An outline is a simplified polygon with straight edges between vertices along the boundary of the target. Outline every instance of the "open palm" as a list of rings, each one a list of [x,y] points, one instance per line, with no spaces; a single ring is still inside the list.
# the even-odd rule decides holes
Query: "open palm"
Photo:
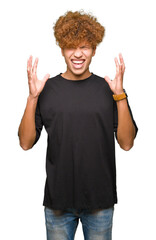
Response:
[[[119,63],[117,58],[113,59],[115,60],[116,68],[116,74],[114,80],[112,80],[107,76],[105,76],[105,79],[109,85],[109,86],[113,93],[118,95],[119,94],[123,93],[124,92],[123,89],[123,78],[125,70],[125,66],[123,58],[121,52],[119,55],[120,63]]]
[[[39,80],[37,77],[37,72],[38,58],[36,58],[33,67],[32,65],[32,61],[33,57],[31,56],[30,56],[27,63],[27,71],[28,77],[29,91],[29,95],[35,98],[39,96],[39,95],[43,89],[46,82],[50,76],[49,74],[46,74],[42,80]]]

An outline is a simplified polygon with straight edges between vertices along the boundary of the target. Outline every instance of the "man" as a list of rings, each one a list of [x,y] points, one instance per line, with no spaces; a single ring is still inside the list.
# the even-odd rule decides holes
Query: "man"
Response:
[[[125,68],[123,57],[119,53],[119,61],[115,57],[116,73],[114,80],[110,80],[108,76],[104,78],[98,76],[91,72],[89,68],[92,58],[95,54],[97,45],[102,41],[105,30],[95,17],[81,12],[73,12],[69,11],[58,19],[54,27],[54,32],[56,40],[60,47],[67,66],[67,71],[51,78],[47,73],[41,82],[37,77],[37,69],[38,59],[36,59],[32,67],[32,55],[28,61],[27,66],[29,90],[29,94],[26,107],[19,129],[20,146],[25,150],[32,148],[39,138],[44,125],[48,135],[48,143],[46,161],[46,167],[47,177],[45,187],[44,201],[47,236],[47,240],[64,239],[73,239],[77,228],[79,217],[82,223],[84,236],[86,240],[91,239],[110,240],[112,235],[112,221],[114,208],[114,204],[117,203],[116,182],[115,153],[114,132],[117,140],[121,148],[127,151],[131,149],[138,129],[135,122],[127,99],[127,95],[123,88],[123,79]]]

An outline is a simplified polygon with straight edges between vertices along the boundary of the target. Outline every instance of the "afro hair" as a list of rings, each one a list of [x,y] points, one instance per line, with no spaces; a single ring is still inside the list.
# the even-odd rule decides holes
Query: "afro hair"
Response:
[[[98,22],[96,17],[95,17],[90,14],[84,13],[84,11],[78,11],[74,12],[70,11],[66,11],[65,15],[59,17],[59,18],[56,22],[53,28],[54,30],[54,35],[56,39],[56,43],[61,47],[59,48],[76,48],[81,42],[86,41],[90,44],[92,48],[96,48],[97,45],[101,42],[102,42],[105,32],[105,28]]]

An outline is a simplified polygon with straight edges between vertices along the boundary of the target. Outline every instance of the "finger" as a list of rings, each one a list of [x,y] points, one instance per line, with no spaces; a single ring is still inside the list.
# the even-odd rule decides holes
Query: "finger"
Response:
[[[119,56],[121,68],[122,72],[126,71],[125,70],[125,65],[122,54],[120,52]]]
[[[38,58],[36,58],[32,69],[32,73],[36,75],[38,62]]]
[[[30,77],[32,72],[32,61],[33,57],[31,56],[30,56],[27,62],[27,71],[28,77]]]
[[[30,70],[32,66],[32,58],[34,57],[30,56],[27,62],[27,70]]]
[[[42,80],[45,84],[48,79],[49,79],[50,75],[51,74],[46,74],[43,79],[44,80]]]
[[[121,53],[119,53],[119,57],[121,65],[122,64],[124,64],[124,62],[123,57]]]
[[[115,60],[116,68],[116,72],[118,73],[120,69],[119,68],[119,63],[117,57],[115,57],[114,62]]]
[[[109,85],[112,81],[108,76],[105,76],[104,78]]]

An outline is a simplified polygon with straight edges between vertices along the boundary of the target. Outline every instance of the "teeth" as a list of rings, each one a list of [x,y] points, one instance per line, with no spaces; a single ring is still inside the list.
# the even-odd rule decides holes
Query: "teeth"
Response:
[[[77,64],[81,64],[85,61],[84,60],[80,61],[72,60],[73,63]]]

